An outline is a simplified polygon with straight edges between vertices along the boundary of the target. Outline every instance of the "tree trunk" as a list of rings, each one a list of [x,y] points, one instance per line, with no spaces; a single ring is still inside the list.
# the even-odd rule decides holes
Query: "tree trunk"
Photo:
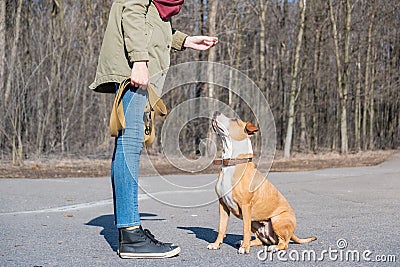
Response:
[[[370,65],[371,61],[372,39],[372,32],[373,20],[371,19],[369,24],[367,42],[367,52],[365,63],[365,67],[364,88],[364,95],[363,108],[362,129],[362,136],[363,150],[366,150],[368,148],[367,135],[367,110],[369,109],[370,105],[371,98],[370,93]]]
[[[290,157],[292,140],[295,111],[296,85],[299,70],[300,52],[302,43],[304,28],[306,5],[306,0],[299,0],[299,6],[301,11],[300,18],[300,27],[297,38],[297,42],[295,51],[293,68],[292,73],[291,85],[290,92],[289,109],[287,129],[284,148],[284,157]]]
[[[242,62],[241,58],[242,42],[242,36],[243,32],[242,30],[243,26],[241,20],[239,16],[236,16],[236,18],[238,26],[237,37],[235,41],[235,46],[236,44],[237,50],[236,55],[234,59],[234,65],[236,69],[240,69],[241,64]],[[229,97],[228,102],[229,100],[229,106],[232,106],[232,103],[237,103],[239,102],[235,101],[237,99],[236,95],[231,92],[233,91],[229,91]],[[233,85],[236,90],[238,86],[238,72],[235,72],[235,75],[234,80],[235,84]],[[237,6],[235,9],[236,13],[238,13]],[[235,111],[236,107],[234,107]]]
[[[307,124],[305,110],[306,106],[304,97],[303,96],[302,100],[300,118],[300,149],[303,153],[307,148],[307,133],[306,135],[307,128]]]
[[[6,0],[2,0],[4,1],[0,1],[0,89],[3,90],[4,86],[4,79],[5,61],[5,57],[6,37]],[[0,104],[1,106],[1,101]]]
[[[343,98],[341,102],[341,153],[344,154],[348,153],[349,146],[348,142],[347,111],[347,102],[348,98],[349,86],[350,80],[349,82],[350,70],[349,66],[350,64],[350,58],[349,54],[350,50],[350,44],[351,22],[351,14],[352,10],[350,0],[346,0],[346,16],[344,48],[344,57],[343,84]]]
[[[209,31],[208,35],[211,36],[216,36],[216,17],[218,4],[218,0],[212,0],[208,2],[211,6],[209,10]],[[214,73],[213,73],[211,64],[209,64],[207,73],[208,77],[208,81],[209,83],[207,84],[208,90],[208,96],[211,98],[215,97],[214,96],[214,83],[213,85],[214,77]],[[208,62],[215,62],[216,60],[216,50],[212,47],[208,52]]]
[[[207,73],[208,77],[208,84],[205,85],[208,87],[208,97],[212,99],[215,97],[214,86],[214,71],[213,67],[211,63],[216,62],[216,52],[215,48],[211,48],[208,52],[208,63],[209,61]],[[218,0],[211,0],[211,6],[209,10],[209,36],[216,36],[216,17],[218,5]],[[212,145],[216,143],[216,137],[211,129],[210,129],[208,133],[208,139],[206,144],[206,148],[205,150],[207,155],[205,156],[210,156],[214,151],[214,146]],[[213,112],[217,107],[213,106],[208,109]]]
[[[200,156],[200,152],[199,148],[201,140],[201,136],[202,132],[201,127],[199,120],[194,120],[195,137],[194,138],[194,146],[195,154]],[[199,8],[199,17],[195,19],[199,19],[198,26],[199,24],[200,35],[204,35],[205,33],[205,25],[204,20],[205,16],[206,16],[204,12],[205,4],[204,2],[198,2]],[[205,87],[203,83],[197,83],[195,86],[195,97],[198,98],[202,97],[204,95],[204,91]],[[196,101],[196,104],[194,108],[196,114],[200,114],[200,106],[199,101]],[[199,61],[203,61],[205,57],[203,51],[199,51],[198,54],[198,59]],[[200,76],[202,70],[198,70],[199,73],[196,75]]]
[[[15,15],[14,37],[11,46],[11,51],[9,68],[8,75],[6,82],[4,98],[4,103],[8,103],[10,98],[12,82],[15,77],[14,75],[16,70],[17,56],[18,47],[21,28],[21,14],[23,2],[22,0],[19,0],[17,4],[16,17]],[[19,150],[22,149],[21,143],[19,115],[18,108],[15,108],[11,118],[13,130],[13,135],[12,139],[13,141],[12,150],[12,154],[13,164],[20,164],[22,160],[22,151]]]
[[[320,69],[319,65],[320,61],[321,35],[321,26],[317,28],[315,35],[314,56],[313,75],[314,73],[313,96],[313,104],[312,127],[312,138],[311,142],[312,149],[315,154],[318,148],[318,142],[319,136],[318,137],[319,116],[320,118],[318,111],[319,99],[320,79],[321,81],[320,74]]]
[[[4,91],[4,87],[5,85],[4,80],[5,62],[5,58],[6,52],[5,54],[6,38],[6,0],[2,0],[4,1],[0,1],[0,92]],[[5,128],[5,109],[6,105],[4,105],[3,101],[3,97],[0,97],[0,112],[2,115],[0,119],[0,130],[6,129]],[[3,144],[5,144],[5,133],[1,132],[0,133],[0,150],[3,150]],[[2,93],[0,95],[3,96]]]
[[[287,52],[286,45],[287,41],[286,28],[286,19],[288,16],[288,0],[283,0],[283,2],[277,2],[278,7],[281,11],[282,15],[279,21],[279,46],[277,50],[279,60],[278,63],[279,66],[277,78],[278,80],[278,91],[280,95],[280,123],[279,132],[278,136],[280,136],[278,143],[281,150],[284,146],[284,138],[286,129],[285,129],[287,117],[287,106],[286,83],[285,75],[287,71]]]
[[[260,53],[259,57],[260,63],[259,61],[260,71],[260,79],[259,84],[260,88],[262,91],[267,90],[266,85],[266,32],[266,20],[267,4],[265,0],[260,0],[259,2],[260,12],[259,16],[260,26]]]
[[[371,77],[370,94],[369,92],[370,100],[370,104],[369,108],[370,112],[370,116],[369,121],[370,121],[369,128],[369,149],[374,149],[374,136],[375,138],[374,131],[374,125],[375,117],[374,119],[375,114],[374,109],[374,97],[375,77],[375,63],[376,55],[375,50],[376,49],[372,48],[373,61],[371,63]]]
[[[361,122],[360,118],[361,106],[360,98],[361,90],[361,82],[362,78],[361,63],[361,52],[359,49],[358,53],[357,66],[357,78],[356,91],[354,107],[354,127],[355,133],[354,131],[355,141],[355,148],[356,152],[361,150],[361,146],[360,139],[361,139],[360,134],[360,128]]]
[[[340,123],[341,145],[341,153],[345,155],[348,151],[348,146],[347,123],[347,112],[346,108],[347,104],[347,80],[348,75],[347,71],[348,67],[348,58],[346,60],[346,56],[348,57],[349,37],[351,17],[351,10],[349,6],[349,0],[346,1],[346,18],[345,43],[344,56],[345,58],[344,77],[342,77],[341,68],[342,70],[341,64],[339,48],[339,44],[337,28],[335,19],[333,11],[332,0],[329,0],[329,5],[332,34],[333,39],[334,43],[336,60],[337,76],[337,88],[339,97],[340,105],[339,104],[340,112]]]
[[[21,14],[21,13],[23,2],[22,0],[18,0],[14,30],[14,36],[13,41],[11,47],[11,51],[9,69],[9,76],[8,74],[5,90],[4,98],[4,102],[7,103],[9,99],[11,90],[11,82],[13,78],[15,65],[16,63],[16,57],[18,49],[19,38],[20,34]]]

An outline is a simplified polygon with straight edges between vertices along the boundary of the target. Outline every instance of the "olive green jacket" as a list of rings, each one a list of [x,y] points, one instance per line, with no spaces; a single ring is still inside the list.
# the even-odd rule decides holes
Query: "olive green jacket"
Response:
[[[165,20],[161,19],[157,10],[151,0],[115,0],[112,5],[99,57],[95,80],[89,87],[94,90],[100,92],[104,92],[115,93],[115,82],[120,83],[125,79],[130,77],[132,66],[135,61],[147,61],[148,67],[150,74],[150,81],[156,93],[160,96],[165,79],[166,73],[170,63],[170,49],[183,50],[183,44],[187,35],[173,29],[171,23],[171,19]]]

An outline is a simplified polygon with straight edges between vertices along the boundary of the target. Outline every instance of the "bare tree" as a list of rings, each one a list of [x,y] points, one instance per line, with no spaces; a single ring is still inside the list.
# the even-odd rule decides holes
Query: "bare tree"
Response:
[[[297,36],[297,40],[294,58],[291,80],[290,94],[289,107],[288,120],[286,136],[285,141],[284,153],[284,157],[290,157],[290,154],[292,142],[293,130],[295,110],[295,104],[297,88],[297,82],[299,70],[300,53],[301,49],[302,42],[305,24],[306,0],[299,0],[300,17],[300,21],[299,25],[300,25],[299,31]]]
[[[14,77],[14,74],[17,56],[18,43],[21,29],[20,30],[21,20],[21,12],[23,4],[23,0],[18,0],[17,5],[17,7],[15,19],[14,34],[13,41],[11,46],[11,50],[9,68],[9,74],[7,78],[6,87],[5,85],[4,102],[7,103],[8,101],[10,96],[11,86],[11,82]]]
[[[330,17],[332,28],[332,36],[334,44],[336,59],[337,89],[339,97],[340,105],[340,117],[341,149],[341,153],[346,154],[348,151],[348,145],[347,122],[347,102],[348,80],[347,82],[348,74],[348,60],[349,38],[350,34],[351,12],[350,0],[346,0],[346,25],[344,45],[344,70],[342,75],[342,70],[341,55],[339,49],[339,45],[338,32],[332,2],[332,0],[328,0],[328,4],[329,2]]]
[[[262,90],[266,90],[266,74],[267,76],[266,69],[266,34],[267,18],[267,14],[268,2],[264,0],[258,0],[253,2],[252,1],[248,3],[253,9],[255,13],[258,18],[259,24],[259,53],[258,51],[259,59],[259,86]]]
[[[5,0],[0,2],[0,87],[3,92],[4,88],[5,61],[6,45],[6,2]],[[1,97],[0,100],[0,112],[3,114],[0,120],[0,148],[2,148],[4,143],[4,133],[1,131],[4,131],[5,120],[4,116],[5,112],[5,105],[3,102],[3,97]]]
[[[0,74],[1,88],[5,87],[4,86],[4,80],[5,60],[5,53],[6,41],[5,43],[6,37],[6,2],[5,0],[0,2]]]
[[[209,36],[215,36],[216,34],[216,18],[217,14],[218,2],[217,0],[211,0],[210,3],[211,5],[208,14],[208,19],[209,19],[208,23],[209,27],[208,28],[208,32]],[[211,62],[215,62],[216,60],[216,53],[215,49],[210,49],[208,52],[208,61]],[[214,86],[211,82],[208,85],[208,96],[211,98],[215,97],[214,96]],[[207,75],[209,76],[208,81],[214,81],[214,74],[211,70],[211,64],[208,70]]]
[[[197,60],[207,60],[227,64],[247,75],[260,87],[268,100],[275,118],[277,133],[277,148],[289,155],[295,151],[307,152],[310,147],[315,152],[330,150],[344,152],[371,149],[396,149],[400,144],[400,83],[400,1],[390,0],[384,2],[358,0],[328,1],[318,0],[307,3],[303,0],[231,1],[226,0],[210,1],[187,0],[180,14],[172,19],[174,27],[190,34],[204,34],[217,35],[220,41],[212,50],[200,53],[192,50],[172,54],[171,64]],[[94,93],[86,88],[94,78],[98,56],[112,0],[54,0],[36,1],[0,1],[0,82],[3,89],[0,101],[0,156],[20,164],[23,159],[55,153],[66,155],[109,154],[113,143],[107,131],[112,95]],[[241,118],[252,119],[251,110],[233,93],[217,86],[191,83],[180,90],[173,90],[165,99],[170,109],[186,99],[202,96],[209,96],[229,104]],[[200,140],[208,135],[209,121],[199,120],[182,129],[182,150],[193,153]],[[229,77],[229,86],[234,87],[240,84],[233,71]],[[262,141],[256,137],[254,143]]]
[[[367,114],[368,109],[371,113],[370,107],[374,105],[370,103],[373,101],[371,86],[371,65],[372,43],[372,30],[374,21],[372,16],[372,18],[369,22],[367,40],[367,49],[365,61],[365,65],[364,86],[364,98],[363,109],[362,128],[362,132],[363,148],[365,151],[368,147],[367,136],[367,123],[368,119]]]

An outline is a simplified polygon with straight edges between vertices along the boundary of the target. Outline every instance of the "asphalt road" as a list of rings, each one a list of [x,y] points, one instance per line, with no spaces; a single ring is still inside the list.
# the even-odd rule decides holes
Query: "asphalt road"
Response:
[[[389,161],[374,167],[349,168],[287,173],[272,173],[267,177],[289,200],[297,216],[297,236],[304,237],[315,235],[319,239],[307,245],[290,244],[286,254],[268,254],[263,252],[261,247],[253,247],[249,255],[237,255],[236,243],[242,238],[242,222],[236,218],[230,218],[227,236],[221,249],[216,251],[210,251],[206,249],[208,243],[214,241],[217,234],[218,208],[214,186],[216,175],[196,175],[141,178],[140,208],[143,227],[150,229],[160,241],[173,242],[181,246],[182,252],[176,258],[153,260],[145,259],[122,260],[116,255],[117,243],[117,232],[113,223],[113,213],[109,178],[27,179],[0,179],[0,266],[7,266],[268,266],[400,266],[399,214],[400,194],[400,154],[396,154]]]

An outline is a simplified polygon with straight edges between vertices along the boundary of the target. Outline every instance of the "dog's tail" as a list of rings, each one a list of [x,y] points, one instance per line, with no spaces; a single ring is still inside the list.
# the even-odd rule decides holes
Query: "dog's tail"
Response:
[[[298,238],[294,233],[291,238],[291,240],[298,244],[303,244],[311,242],[317,239],[317,238],[313,236],[308,238]]]

